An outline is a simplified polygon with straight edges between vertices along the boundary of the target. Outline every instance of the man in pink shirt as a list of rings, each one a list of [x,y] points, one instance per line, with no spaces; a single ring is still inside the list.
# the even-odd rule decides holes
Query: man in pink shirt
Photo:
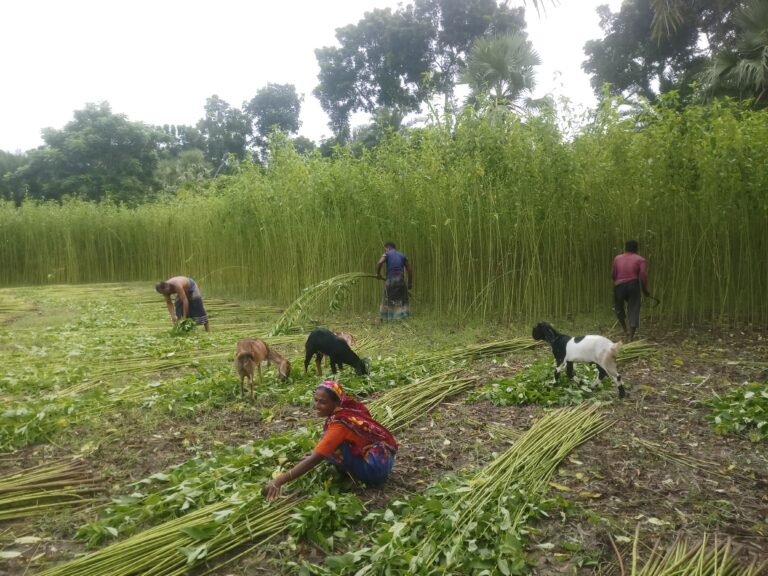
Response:
[[[646,260],[637,253],[639,243],[635,240],[628,240],[625,245],[625,251],[615,257],[613,262],[612,277],[614,285],[614,304],[616,316],[630,342],[633,338],[639,324],[639,318],[641,298],[641,293],[650,297],[647,285],[647,269]],[[629,316],[629,332],[627,329],[626,316]],[[627,310],[625,314],[625,303],[627,303]]]

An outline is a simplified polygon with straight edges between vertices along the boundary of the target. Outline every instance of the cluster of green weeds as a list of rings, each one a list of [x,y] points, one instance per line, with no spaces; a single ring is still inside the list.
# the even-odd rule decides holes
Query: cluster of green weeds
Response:
[[[713,425],[715,430],[720,433],[735,433],[746,434],[749,439],[755,442],[768,440],[768,381],[762,383],[754,382],[743,384],[724,395],[715,394],[714,398],[706,403],[713,411],[705,417]]]
[[[368,567],[366,573],[400,575],[418,573],[419,555],[438,552],[440,566],[460,567],[463,573],[481,573],[510,575],[527,573],[528,569],[524,547],[528,539],[529,525],[539,518],[546,516],[557,503],[553,500],[533,498],[520,487],[510,490],[493,506],[488,507],[479,514],[472,510],[476,522],[457,541],[456,521],[466,510],[466,494],[473,489],[468,479],[458,476],[448,476],[422,493],[405,499],[395,499],[386,509],[367,513],[357,533],[357,539],[347,542],[345,553],[327,556],[322,567],[305,564],[299,569],[301,574],[307,576],[311,574],[338,575],[354,574],[364,566]],[[420,545],[426,540],[451,542],[451,546],[439,551],[421,550]]]
[[[185,335],[191,332],[196,329],[197,323],[191,318],[180,318],[174,325],[170,332],[171,336],[178,336]]]
[[[601,382],[593,385],[598,373],[597,369],[590,365],[578,365],[577,379],[570,382],[562,372],[559,383],[554,383],[553,374],[553,364],[551,359],[542,359],[509,378],[489,382],[470,396],[470,401],[486,400],[497,406],[529,405],[530,404],[546,406],[562,406],[575,405],[598,396],[612,389],[611,379],[607,377]]]
[[[312,449],[317,441],[318,430],[300,429],[289,434],[278,435],[242,446],[221,448],[214,453],[198,456],[163,472],[158,472],[133,484],[130,492],[118,496],[100,510],[99,519],[86,524],[79,529],[76,537],[87,541],[89,545],[99,544],[108,539],[131,535],[147,526],[167,521],[209,504],[237,495],[239,500],[245,500],[248,493],[259,492],[275,473],[291,467],[306,453]],[[321,467],[292,483],[291,490],[306,488],[311,484],[316,484],[323,472]]]

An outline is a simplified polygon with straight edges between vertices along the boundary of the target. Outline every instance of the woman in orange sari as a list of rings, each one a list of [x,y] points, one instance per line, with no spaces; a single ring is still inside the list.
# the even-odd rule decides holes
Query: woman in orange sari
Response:
[[[319,442],[313,451],[294,467],[267,484],[265,490],[268,500],[277,497],[280,493],[282,485],[301,476],[325,460],[347,473],[355,479],[370,485],[381,484],[386,480],[392,468],[399,444],[387,429],[372,418],[367,408],[360,402],[346,396],[341,386],[336,381],[325,381],[315,390],[314,405],[318,416],[326,417],[323,433]]]

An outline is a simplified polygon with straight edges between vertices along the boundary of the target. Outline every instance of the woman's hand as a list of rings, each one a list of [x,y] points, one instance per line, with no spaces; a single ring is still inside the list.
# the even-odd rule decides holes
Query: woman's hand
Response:
[[[273,479],[265,485],[263,492],[267,500],[271,500],[279,496],[282,485],[288,482],[296,479],[302,476],[309,470],[313,468],[323,461],[324,456],[314,451],[313,451],[294,467],[283,474]]]
[[[266,484],[263,491],[265,496],[267,500],[272,500],[280,495],[281,488],[281,484],[276,481],[277,480],[272,480]]]

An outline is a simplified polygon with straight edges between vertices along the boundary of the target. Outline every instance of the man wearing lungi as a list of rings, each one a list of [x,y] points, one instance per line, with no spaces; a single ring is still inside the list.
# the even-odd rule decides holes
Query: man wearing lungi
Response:
[[[380,320],[395,320],[407,318],[410,312],[408,291],[413,287],[413,272],[410,262],[406,256],[397,250],[394,242],[385,242],[384,247],[385,252],[378,261],[377,270],[377,276],[381,279],[381,268],[386,262],[387,270],[384,291],[380,306]],[[404,273],[407,273],[407,285],[406,278]]]
[[[165,281],[158,282],[155,287],[157,292],[165,296],[166,303],[174,326],[179,318],[192,318],[198,325],[203,324],[206,331],[210,331],[208,320],[199,288],[192,277],[182,276],[176,276]],[[171,300],[171,294],[176,294],[175,304]]]

